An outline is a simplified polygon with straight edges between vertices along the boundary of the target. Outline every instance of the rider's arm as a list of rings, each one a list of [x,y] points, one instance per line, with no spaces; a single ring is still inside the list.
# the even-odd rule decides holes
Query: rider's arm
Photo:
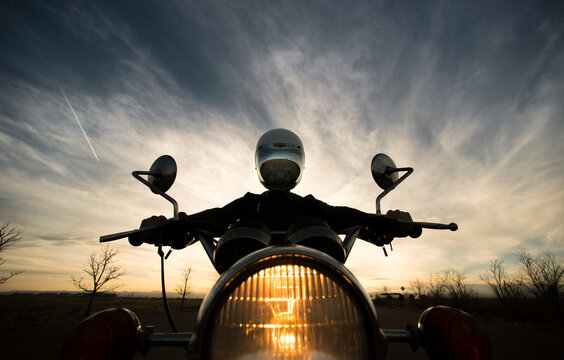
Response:
[[[421,230],[409,225],[400,225],[394,222],[394,219],[406,221],[412,221],[409,213],[398,210],[389,210],[384,218],[352,208],[343,206],[332,206],[314,198],[310,195],[304,198],[313,213],[319,214],[318,216],[325,220],[334,230],[339,231],[357,225],[364,225],[358,237],[364,240],[371,241],[375,237],[373,233],[385,234],[389,242],[395,237],[403,237],[410,236],[417,237]]]
[[[188,227],[204,227],[208,224],[213,225],[219,225],[223,233],[228,227],[243,216],[243,217],[252,210],[251,208],[255,202],[253,200],[254,194],[248,193],[246,195],[231,202],[223,207],[209,209],[196,213],[188,215],[183,213],[179,214],[181,221],[185,222]],[[215,228],[219,230],[217,226]]]
[[[307,212],[321,218],[327,222],[330,226],[336,230],[340,230],[355,225],[359,225],[362,220],[371,216],[372,215],[356,209],[344,206],[333,206],[326,203],[315,198],[311,195],[309,195],[304,198],[305,208],[307,208]]]
[[[238,219],[242,212],[251,205],[250,197],[254,194],[247,193],[244,197],[237,199],[221,208],[215,208],[209,209],[193,214],[188,215],[182,212],[178,214],[178,220],[168,219],[163,216],[153,216],[142,221],[140,228],[158,225],[162,225],[169,223],[167,227],[167,235],[172,238],[182,239],[192,230],[196,229],[206,231],[212,236],[220,236],[227,230],[228,226]],[[130,242],[133,244],[149,243],[153,244],[157,242],[163,234],[160,230],[156,230],[130,236]]]

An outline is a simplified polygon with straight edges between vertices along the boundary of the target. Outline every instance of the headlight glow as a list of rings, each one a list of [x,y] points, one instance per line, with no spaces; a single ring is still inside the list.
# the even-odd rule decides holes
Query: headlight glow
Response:
[[[272,266],[260,267],[232,289],[221,302],[210,322],[211,329],[208,346],[210,357],[214,359],[272,359],[359,359],[368,357],[372,346],[367,329],[367,321],[359,309],[357,302],[341,281],[307,264],[299,264],[288,260]]]

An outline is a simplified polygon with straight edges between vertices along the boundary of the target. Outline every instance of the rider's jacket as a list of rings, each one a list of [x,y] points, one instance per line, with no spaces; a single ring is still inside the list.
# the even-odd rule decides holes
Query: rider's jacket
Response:
[[[238,221],[251,221],[263,224],[272,231],[285,231],[298,220],[308,218],[318,218],[324,220],[332,228],[357,218],[368,216],[368,214],[352,208],[341,206],[332,206],[316,199],[311,195],[303,197],[291,192],[267,191],[261,194],[248,193],[221,208],[213,208],[187,216],[185,221],[204,222],[208,221],[220,224],[225,229]]]

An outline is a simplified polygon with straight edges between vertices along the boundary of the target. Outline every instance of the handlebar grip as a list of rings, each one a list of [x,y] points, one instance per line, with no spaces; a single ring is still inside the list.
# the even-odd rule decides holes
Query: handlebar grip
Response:
[[[454,231],[458,230],[458,226],[456,223],[444,224],[438,223],[418,222],[414,222],[414,224],[416,224],[424,228],[440,230],[449,230]]]
[[[440,223],[420,222],[413,221],[413,222],[402,220],[398,220],[396,221],[400,224],[411,225],[417,226],[423,228],[439,230],[449,230],[454,231],[458,230],[458,226],[456,223],[444,224]]]
[[[157,225],[155,225],[133,230],[117,233],[101,236],[99,240],[100,243],[112,241],[120,239],[134,235],[138,235],[147,232],[159,229],[163,225],[161,224]]]
[[[112,241],[127,237],[132,234],[134,234],[136,230],[132,230],[130,231],[122,232],[118,233],[101,236],[100,235],[99,241],[100,243]]]
[[[129,239],[129,243],[133,246],[139,246],[145,243],[149,244],[170,246],[175,249],[181,249],[192,243],[189,238],[187,238],[190,229],[185,222],[173,218],[161,223],[147,226],[137,229],[113,234],[102,236],[100,238],[100,242],[106,242],[128,237]],[[148,234],[152,232],[154,234]]]
[[[422,227],[419,226],[415,226],[414,229],[410,235],[409,233],[409,237],[413,238],[417,238],[421,236],[422,232]]]

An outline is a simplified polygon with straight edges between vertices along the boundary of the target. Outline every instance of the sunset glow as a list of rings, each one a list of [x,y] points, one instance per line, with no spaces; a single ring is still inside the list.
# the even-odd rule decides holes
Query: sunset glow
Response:
[[[14,1],[1,5],[0,58],[0,220],[24,231],[24,238],[6,252],[0,273],[24,270],[0,287],[0,291],[75,291],[69,278],[85,267],[88,254],[99,247],[99,236],[138,228],[142,219],[155,215],[172,216],[172,206],[129,175],[134,170],[148,170],[154,160],[165,153],[174,157],[179,167],[176,182],[168,192],[186,214],[224,205],[248,192],[264,192],[254,168],[254,148],[261,133],[280,126],[298,133],[305,147],[305,173],[295,192],[303,196],[310,194],[325,202],[375,213],[375,200],[380,191],[370,175],[370,161],[376,153],[387,153],[399,167],[412,166],[415,172],[382,201],[382,208],[407,210],[415,220],[459,224],[458,232],[426,230],[419,239],[396,239],[386,258],[380,248],[358,240],[346,264],[370,293],[386,285],[395,292],[418,276],[451,268],[464,271],[470,282],[478,283],[493,259],[504,259],[509,266],[520,248],[564,255],[564,32],[561,3],[540,1],[499,4],[439,1],[398,3],[393,1],[308,3],[155,1],[130,4],[110,1],[77,3],[63,0],[52,2]],[[120,250],[119,260],[127,269],[120,292],[158,291],[160,287],[159,259],[156,248],[147,244],[135,249],[125,240],[113,242]],[[200,243],[180,251],[173,251],[166,265],[171,292],[187,265],[192,266],[192,296],[204,296],[217,277]],[[291,348],[299,345],[292,336],[281,333],[272,340]]]

